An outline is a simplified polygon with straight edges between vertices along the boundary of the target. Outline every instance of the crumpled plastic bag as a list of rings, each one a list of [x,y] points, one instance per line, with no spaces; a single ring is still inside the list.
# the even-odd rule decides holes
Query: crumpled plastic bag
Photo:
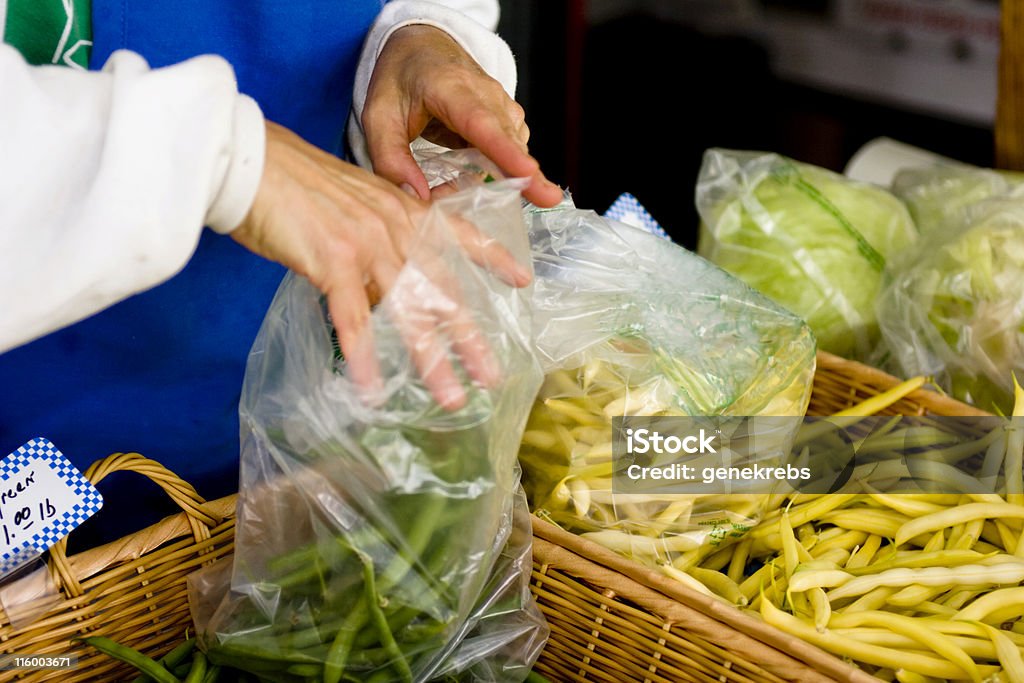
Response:
[[[520,452],[526,490],[536,514],[647,564],[670,569],[683,552],[704,552],[722,542],[733,542],[761,516],[768,495],[625,494],[615,491],[611,420],[624,416],[803,416],[808,405],[815,366],[815,338],[805,322],[708,261],[660,237],[575,207],[569,199],[555,209],[527,209],[536,278],[532,301],[535,340],[546,377],[529,419]],[[783,455],[799,421],[791,420],[781,434],[762,434],[776,456]]]
[[[521,180],[470,188],[435,204],[408,250],[408,259],[394,286],[371,315],[373,342],[383,381],[380,392],[368,398],[349,380],[322,297],[305,279],[288,274],[271,305],[249,357],[241,401],[241,474],[233,565],[196,573],[190,580],[191,604],[200,642],[212,662],[236,666],[271,681],[342,680],[405,681],[447,680],[522,681],[546,640],[547,627],[529,592],[531,534],[515,456],[522,430],[542,375],[530,339],[528,291],[508,286],[461,248],[453,224],[461,216],[525,264],[529,256],[520,210]],[[462,375],[468,401],[460,410],[444,411],[433,399],[409,351],[425,344],[442,344],[445,357]],[[483,339],[501,371],[501,381],[491,387],[480,387],[467,379],[453,350]]]
[[[809,322],[821,349],[849,358],[867,361],[879,342],[879,333],[874,308],[886,260],[916,241],[917,231],[905,206],[884,188],[855,181],[823,169],[769,153],[712,149],[706,151],[696,186],[696,204],[702,220],[698,253],[736,276]]]
[[[888,265],[885,284],[877,301],[878,318],[885,345],[880,363],[901,376],[928,375],[953,397],[988,411],[1010,414],[1013,407],[1013,375],[1024,373],[1024,187],[992,171],[967,167],[944,167],[899,173],[894,184],[901,196],[908,198],[927,238]]]

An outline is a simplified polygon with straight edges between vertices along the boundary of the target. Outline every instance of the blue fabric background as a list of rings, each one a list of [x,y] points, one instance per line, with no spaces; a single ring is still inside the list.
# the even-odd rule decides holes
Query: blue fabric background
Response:
[[[47,436],[83,471],[93,461],[114,451],[137,451],[163,463],[189,481],[208,499],[237,490],[238,440],[237,406],[247,354],[284,269],[247,252],[231,239],[206,231],[189,266],[169,282],[129,299],[78,324],[0,356],[0,456],[14,450],[35,436]],[[350,103],[354,72],[363,39],[383,0],[93,0],[94,43],[91,68],[100,68],[112,51],[123,47],[140,53],[156,68],[201,54],[220,54],[234,66],[241,91],[256,98],[267,118],[289,127],[324,150],[339,152]],[[100,486],[108,508],[71,538],[90,545],[149,524],[173,510],[152,485],[139,483],[138,475],[116,475]]]

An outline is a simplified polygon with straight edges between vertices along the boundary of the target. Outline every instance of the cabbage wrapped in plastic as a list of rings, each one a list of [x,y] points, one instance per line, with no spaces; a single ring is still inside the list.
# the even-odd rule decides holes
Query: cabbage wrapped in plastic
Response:
[[[705,154],[696,189],[696,204],[702,220],[699,253],[806,320],[815,334],[819,348],[850,358],[867,359],[879,339],[874,307],[887,257],[915,242],[917,232],[908,211],[898,199],[882,188],[848,179],[827,170],[768,153],[709,149]]]
[[[1024,201],[1005,197],[987,200],[963,209],[961,224],[939,228],[925,241],[890,266],[888,279],[878,302],[879,322],[895,371],[906,376],[920,374],[933,375],[938,383],[953,396],[987,410],[1009,413],[1013,406],[1013,370],[1020,376],[1024,368]]]
[[[895,176],[892,186],[893,193],[905,203],[920,233],[925,234],[949,226],[954,229],[963,223],[965,210],[977,202],[1007,193],[1016,182],[1003,172],[961,164],[949,164],[931,167],[903,169]]]

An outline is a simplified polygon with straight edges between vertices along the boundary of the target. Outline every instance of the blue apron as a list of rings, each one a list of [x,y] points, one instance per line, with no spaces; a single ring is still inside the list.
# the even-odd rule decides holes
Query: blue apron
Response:
[[[251,254],[228,238],[205,231],[196,253],[186,268],[167,283],[135,296],[77,324],[0,356],[0,457],[37,435],[50,438],[82,471],[93,461],[115,451],[136,451],[161,462],[190,482],[209,500],[238,490],[238,402],[247,353],[284,271],[279,266]],[[92,68],[100,68],[115,49],[126,48],[140,53],[156,68],[202,54],[220,54],[234,66],[240,90],[257,100],[268,119],[281,123],[327,151],[340,152],[359,52],[368,28],[384,3],[378,0],[93,0]],[[117,474],[101,486],[107,510],[71,538],[90,545],[139,528],[172,511],[156,488],[133,474]]]

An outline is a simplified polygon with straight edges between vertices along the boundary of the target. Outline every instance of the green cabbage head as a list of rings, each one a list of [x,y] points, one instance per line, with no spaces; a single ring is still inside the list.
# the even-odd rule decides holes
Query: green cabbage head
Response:
[[[1005,195],[964,207],[959,224],[947,223],[929,233],[927,239],[889,266],[886,283],[878,300],[878,315],[893,370],[905,376],[921,374],[934,376],[939,384],[953,396],[989,411],[1009,414],[1013,407],[1013,372],[1024,381],[1024,200]]]
[[[846,178],[830,171],[770,153],[709,149],[705,154],[696,189],[696,202],[702,221],[698,252],[806,320],[817,338],[819,348],[845,357],[868,360],[880,339],[874,307],[887,257],[913,244],[918,233],[904,204],[885,189]]]

